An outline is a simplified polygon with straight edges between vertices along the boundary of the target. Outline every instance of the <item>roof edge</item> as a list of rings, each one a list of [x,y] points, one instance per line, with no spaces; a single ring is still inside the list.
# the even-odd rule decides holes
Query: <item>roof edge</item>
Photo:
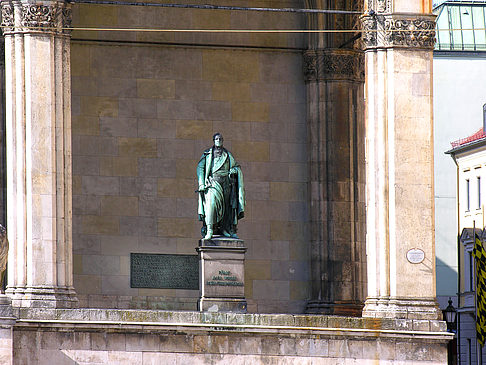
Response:
[[[483,145],[486,145],[486,137],[483,138],[466,144],[465,144],[455,147],[443,153],[453,155],[457,153],[464,152],[479,147]]]

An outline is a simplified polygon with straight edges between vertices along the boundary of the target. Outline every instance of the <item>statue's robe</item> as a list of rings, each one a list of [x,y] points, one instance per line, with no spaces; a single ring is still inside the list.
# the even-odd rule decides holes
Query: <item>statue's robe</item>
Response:
[[[8,254],[9,246],[6,229],[1,225],[0,226],[0,290],[1,292],[3,285],[4,287],[4,281],[7,265]]]
[[[243,175],[241,169],[230,152],[223,148],[222,158],[214,158],[212,147],[204,151],[198,164],[197,169],[198,187],[205,186],[206,188],[204,192],[200,192],[198,206],[198,214],[201,220],[205,219],[206,215],[213,214],[212,223],[216,229],[225,230],[230,233],[235,233],[234,229],[239,219],[243,218],[245,209],[245,201]],[[231,169],[236,170],[236,179],[231,187],[228,174]],[[214,176],[227,176],[227,182],[220,183],[210,178]],[[215,209],[209,213],[208,209]]]

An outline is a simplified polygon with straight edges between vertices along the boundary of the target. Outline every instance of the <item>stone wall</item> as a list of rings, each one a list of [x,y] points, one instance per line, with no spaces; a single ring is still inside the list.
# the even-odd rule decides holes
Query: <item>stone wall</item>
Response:
[[[225,144],[242,165],[247,193],[247,212],[239,227],[239,235],[247,244],[245,289],[249,312],[302,312],[309,297],[309,247],[307,233],[308,212],[305,84],[302,69],[302,36],[289,34],[149,33],[133,32],[73,31],[72,38],[73,222],[74,285],[82,307],[184,309],[196,309],[198,290],[130,288],[130,253],[195,254],[201,224],[197,221],[195,169],[202,151],[212,145],[212,135],[219,131],[225,136]],[[303,26],[303,14],[257,13],[121,6],[73,5],[73,25],[115,28],[142,28],[227,29],[297,28]],[[258,6],[279,7],[301,6],[299,1],[262,1]]]
[[[17,323],[14,327],[14,364],[30,365],[39,364],[161,364],[322,364],[330,365],[341,364],[398,364],[402,365],[421,364],[446,364],[446,342],[452,335],[445,332],[445,323],[438,321],[394,320],[359,319],[333,316],[208,314],[189,312],[94,310],[23,310],[18,313]]]

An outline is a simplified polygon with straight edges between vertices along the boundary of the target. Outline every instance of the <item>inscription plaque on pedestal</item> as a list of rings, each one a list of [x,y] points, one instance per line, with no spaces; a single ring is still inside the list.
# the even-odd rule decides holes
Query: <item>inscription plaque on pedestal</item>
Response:
[[[220,312],[236,312],[245,313],[247,310],[247,304],[245,299],[244,284],[244,260],[246,249],[243,241],[239,239],[223,237],[217,237],[208,240],[204,239],[200,241],[197,250],[199,254],[200,264],[200,298],[198,304],[199,311]]]
[[[132,288],[174,289],[186,289],[197,290],[199,287],[199,261],[197,255],[179,255],[157,254],[130,253],[130,282]]]

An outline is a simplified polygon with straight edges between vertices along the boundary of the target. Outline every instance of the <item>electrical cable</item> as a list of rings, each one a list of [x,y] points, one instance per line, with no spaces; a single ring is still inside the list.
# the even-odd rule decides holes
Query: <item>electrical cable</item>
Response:
[[[90,28],[75,27],[73,28],[66,28],[66,30],[81,31],[117,31],[128,32],[132,31],[137,32],[160,32],[165,33],[169,32],[182,33],[253,33],[353,33],[360,32],[360,30],[313,30],[291,29],[280,30],[276,29],[270,29],[266,30],[262,29],[196,29],[156,29],[134,28]]]
[[[106,31],[129,32],[159,32],[166,33],[170,32],[179,33],[260,33],[365,33],[379,33],[406,32],[417,33],[443,31],[452,31],[449,29],[441,29],[437,30],[436,28],[430,29],[403,30],[393,29],[386,30],[380,29],[365,30],[361,29],[280,29],[166,29],[144,28],[114,28],[92,27],[65,27],[61,28],[53,27],[19,27],[19,29],[37,31],[56,31],[60,30],[75,31]],[[0,29],[10,29],[15,27],[3,25],[5,26],[0,26]],[[475,28],[475,30],[486,30],[486,28]],[[461,29],[466,31],[473,29]]]
[[[382,32],[385,30],[339,29],[165,29],[143,28],[115,28],[93,27],[66,27],[62,28],[36,27],[20,27],[23,31],[34,30],[44,31],[49,30],[57,31],[61,30],[74,31],[96,31],[119,32],[154,32],[167,33],[171,32],[178,33],[296,33],[352,33],[375,32]],[[146,6],[152,7],[179,8],[186,8],[218,10],[257,11],[283,12],[337,14],[364,14],[360,11],[331,10],[325,9],[306,9],[284,8],[265,8],[245,7],[189,4],[174,4],[109,0],[72,0],[71,3],[78,4],[111,5]],[[407,32],[427,32],[436,31],[436,28],[424,30],[404,30]],[[11,30],[12,26],[0,25],[0,29],[6,28]],[[376,13],[371,9],[368,14],[373,16]],[[402,30],[390,30],[385,32],[404,31]],[[481,30],[479,27],[474,30]],[[469,29],[462,29],[463,31]]]

